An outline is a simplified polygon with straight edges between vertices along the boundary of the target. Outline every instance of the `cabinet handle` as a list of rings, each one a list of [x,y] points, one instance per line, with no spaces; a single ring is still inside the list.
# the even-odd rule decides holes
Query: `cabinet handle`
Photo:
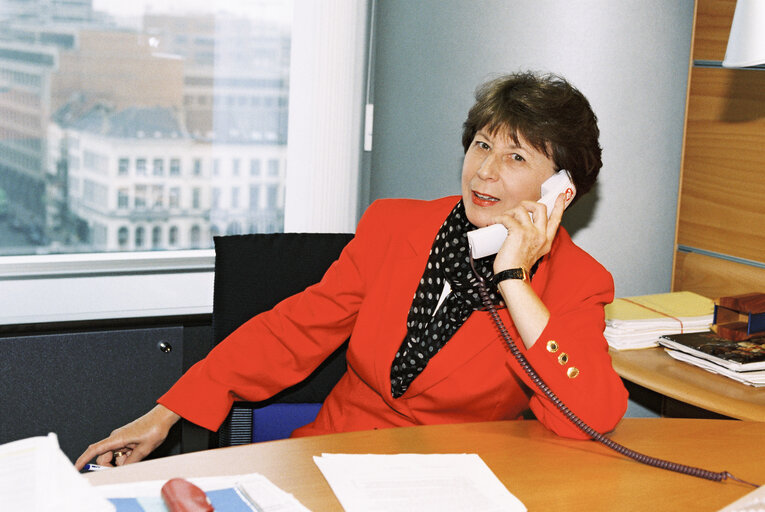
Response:
[[[158,349],[164,353],[168,353],[172,351],[172,346],[168,343],[164,341],[160,341],[157,345]]]

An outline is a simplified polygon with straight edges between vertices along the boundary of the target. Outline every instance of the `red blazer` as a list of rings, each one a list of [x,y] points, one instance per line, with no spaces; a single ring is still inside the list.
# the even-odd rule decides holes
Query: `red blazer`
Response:
[[[391,398],[390,371],[392,360],[404,337],[408,311],[438,229],[459,198],[449,197],[433,201],[394,199],[376,201],[362,217],[355,236],[319,283],[279,303],[275,308],[246,322],[186,373],[158,402],[205,428],[217,430],[235,399],[260,401],[305,378],[350,335],[347,372],[327,398],[315,422],[295,431],[295,436],[412,425],[517,419],[529,406],[543,425],[564,436],[586,438],[541,394],[504,346],[487,312],[474,312],[399,399]],[[572,411],[600,432],[612,430],[627,408],[627,392],[611,365],[604,336],[604,305],[613,299],[613,282],[610,274],[590,256],[575,245],[561,227],[549,254],[543,258],[530,284],[550,311],[550,321],[533,347],[526,351],[505,309],[500,312],[514,339],[543,379]]]

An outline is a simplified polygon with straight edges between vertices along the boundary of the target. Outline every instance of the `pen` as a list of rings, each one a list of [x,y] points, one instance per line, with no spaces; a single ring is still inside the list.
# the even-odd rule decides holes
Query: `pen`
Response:
[[[109,469],[109,467],[95,464],[86,464],[83,468],[84,471],[98,471],[106,469]]]

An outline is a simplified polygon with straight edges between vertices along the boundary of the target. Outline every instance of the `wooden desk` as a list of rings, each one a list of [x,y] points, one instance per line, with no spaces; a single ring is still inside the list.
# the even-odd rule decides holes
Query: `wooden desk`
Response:
[[[174,456],[88,474],[87,478],[95,485],[144,480],[259,472],[283,489],[295,495],[307,508],[319,512],[342,509],[311,457],[323,453],[478,453],[508,489],[532,511],[596,511],[649,510],[653,512],[685,510],[717,510],[751,491],[751,487],[732,481],[718,483],[643,465],[622,456],[595,442],[563,439],[549,432],[537,422],[529,420],[415,427],[358,432],[269,442]],[[721,420],[631,418],[623,420],[611,435],[613,439],[643,453],[716,471],[728,470],[739,478],[761,485],[765,483],[765,423]]]
[[[765,421],[765,388],[755,388],[674,359],[667,355],[662,348],[621,351],[610,350],[613,366],[620,376],[629,381],[664,395],[698,407],[730,417],[744,420]]]

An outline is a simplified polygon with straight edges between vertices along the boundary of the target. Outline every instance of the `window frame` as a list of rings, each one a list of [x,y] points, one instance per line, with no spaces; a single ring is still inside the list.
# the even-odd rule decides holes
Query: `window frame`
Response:
[[[0,318],[0,325],[31,324],[125,318],[209,314],[212,310],[212,290],[215,254],[213,249],[180,250],[11,256],[0,257]],[[366,50],[355,51],[350,63],[347,55],[340,56],[342,67],[325,72],[334,74],[349,73],[352,79],[333,76],[333,80],[351,81],[354,94],[344,100],[343,114],[353,119],[352,128],[332,144],[338,148],[351,148],[349,165],[341,172],[356,174],[348,178],[353,196],[349,202],[347,188],[339,192],[350,206],[333,228],[319,221],[314,228],[306,227],[303,218],[310,220],[318,217],[309,212],[300,214],[301,222],[290,221],[286,214],[284,232],[349,231],[355,226],[358,197],[357,183],[361,160],[362,120],[364,110],[363,95],[367,73]],[[345,2],[318,2],[306,5],[304,9],[294,9],[295,25],[310,27],[304,34],[293,32],[292,42],[291,73],[321,46],[310,38],[324,37],[316,29],[317,21],[331,27],[339,48],[357,48],[368,45],[368,0],[349,0]],[[313,84],[300,89],[292,79],[288,104],[309,108],[312,103],[314,110],[303,114],[311,119],[330,113],[337,116],[336,109],[321,109],[322,102],[316,102]],[[294,176],[286,187],[285,204],[305,204],[306,194],[327,194],[326,190],[316,190],[312,182]],[[147,156],[128,163],[129,172],[149,176],[153,174],[153,160]],[[290,110],[289,138],[294,146],[305,147],[304,138],[313,136],[310,130],[293,130],[295,112]],[[151,246],[149,226],[144,228],[144,248]],[[338,162],[326,161],[327,173],[335,172]],[[326,147],[326,139],[319,142],[309,141],[308,146]],[[146,189],[144,208],[150,209],[150,191]],[[259,175],[266,177],[265,165],[259,162]],[[127,245],[131,246],[136,234],[128,232]],[[298,60],[294,57],[296,50],[303,52]],[[318,121],[324,126],[331,125],[329,120]],[[316,53],[314,59],[325,57]],[[291,153],[288,146],[288,162]]]

